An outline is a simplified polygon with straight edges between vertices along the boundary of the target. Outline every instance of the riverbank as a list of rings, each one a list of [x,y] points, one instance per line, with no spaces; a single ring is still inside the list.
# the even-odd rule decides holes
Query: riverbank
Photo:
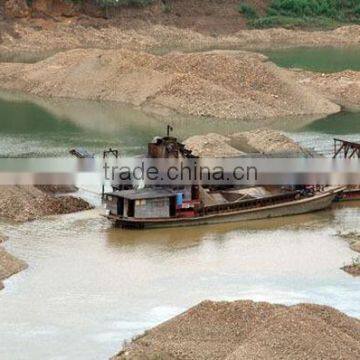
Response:
[[[205,301],[190,309],[184,313],[146,332],[124,346],[123,350],[112,359],[131,359],[138,358],[149,359],[153,358],[196,359],[277,359],[281,358],[302,359],[306,358],[317,359],[323,358],[330,359],[358,359],[360,355],[360,320],[350,317],[330,307],[310,304],[301,304],[290,307],[249,301],[219,302]]]
[[[23,261],[15,257],[7,252],[1,245],[1,243],[5,241],[6,237],[0,233],[0,290],[4,288],[4,285],[2,281],[19,272],[27,268],[27,264]]]

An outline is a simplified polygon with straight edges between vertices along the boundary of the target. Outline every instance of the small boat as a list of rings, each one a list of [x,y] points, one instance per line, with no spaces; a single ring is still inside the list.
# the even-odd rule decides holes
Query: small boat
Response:
[[[345,188],[343,187],[330,186],[318,188],[314,187],[310,191],[303,187],[297,187],[293,190],[275,187],[270,190],[259,186],[251,187],[232,186],[216,187],[198,185],[178,186],[150,186],[138,189],[117,183],[113,185],[113,191],[105,194],[107,217],[115,222],[115,226],[139,229],[203,225],[264,219],[308,213],[321,210],[331,206],[332,202],[341,195]],[[157,137],[149,144],[147,156],[152,158],[163,157],[194,157],[188,149],[175,138],[167,136],[163,138]]]

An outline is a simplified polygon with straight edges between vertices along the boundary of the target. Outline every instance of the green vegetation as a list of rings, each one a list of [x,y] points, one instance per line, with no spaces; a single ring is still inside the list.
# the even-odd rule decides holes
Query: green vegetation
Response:
[[[129,6],[144,7],[151,4],[154,1],[152,0],[99,0],[99,4],[102,6]],[[75,0],[71,0],[73,1]]]
[[[332,29],[337,27],[343,25],[344,23],[328,18],[324,18],[320,17],[319,18],[305,17],[300,18],[281,16],[266,16],[254,20],[249,23],[250,26],[256,28],[284,27],[285,28],[315,28],[313,29],[321,28]]]
[[[170,3],[171,2],[162,2],[161,4],[161,8],[162,12],[166,13],[170,13],[172,11],[172,7]]]
[[[268,10],[268,15],[273,16],[307,17],[324,17],[334,19],[340,21],[359,20],[359,15],[356,14],[360,7],[359,0],[273,0]]]
[[[279,26],[286,27],[301,27],[324,28],[333,28],[345,23],[360,23],[360,0],[272,0],[268,9],[265,17],[257,18],[250,21],[249,25],[258,28],[262,28]]]
[[[244,15],[247,19],[254,19],[258,18],[258,15],[255,9],[250,5],[246,3],[240,3],[238,6],[238,11]]]

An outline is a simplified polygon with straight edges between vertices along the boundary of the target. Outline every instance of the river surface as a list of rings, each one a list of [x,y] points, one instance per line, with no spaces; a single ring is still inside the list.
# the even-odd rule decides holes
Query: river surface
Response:
[[[339,269],[355,255],[349,248],[347,243],[335,234],[357,231],[360,208],[354,206],[335,209],[304,216],[256,222],[190,228],[143,231],[127,231],[114,228],[95,211],[46,219],[21,225],[3,224],[3,231],[11,237],[5,248],[29,262],[29,269],[5,282],[5,288],[0,294],[0,359],[106,359],[120,350],[123,341],[181,312],[205,299],[222,300],[245,299],[262,300],[287,304],[310,302],[331,305],[351,315],[360,317],[360,282]]]
[[[28,262],[30,268],[5,282],[5,289],[0,292],[0,359],[105,359],[119,351],[124,341],[206,299],[220,300],[249,299],[291,304],[309,302],[331,305],[353,316],[360,317],[360,282],[339,269],[355,256],[339,233],[359,232],[360,204],[354,204],[308,215],[265,221],[191,228],[144,231],[127,231],[113,228],[107,220],[101,217],[99,209],[82,213],[50,218],[19,225],[3,222],[0,228],[10,239],[5,245],[10,252]],[[152,136],[164,134],[168,122],[157,116],[145,114],[134,108],[112,104],[54,100],[50,102],[37,99],[32,102],[18,102],[8,97],[0,101],[0,156],[46,156],[63,155],[72,147],[82,146],[99,153],[110,146],[117,148],[125,155],[141,153]],[[325,152],[330,150],[334,136],[357,140],[360,138],[359,113],[343,113],[313,122],[308,119],[281,119],[269,125],[283,131],[297,141]],[[193,134],[213,131],[225,134],[248,129],[257,125],[216,120],[175,117],[168,121],[175,125],[175,134],[181,139]],[[93,202],[98,202],[98,198],[87,195]]]
[[[341,72],[339,71],[349,70],[360,71],[360,47],[352,47],[336,48],[328,47],[320,48],[298,47],[300,48],[278,49],[264,52],[264,54],[268,56],[270,60],[280,66],[288,68],[300,68],[312,71],[326,73]]]
[[[188,117],[179,115],[173,115],[165,120],[163,116],[145,113],[134,107],[120,104],[57,99],[53,100],[33,99],[33,102],[20,100],[0,93],[0,116],[1,120],[0,135],[0,157],[23,156],[29,157],[36,156],[59,156],[68,154],[69,150],[75,147],[83,147],[98,154],[110,147],[119,149],[122,155],[134,155],[142,153],[146,148],[147,143],[154,137],[165,134],[167,124],[173,125],[175,136],[182,140],[193,135],[214,132],[226,135],[239,131],[243,131],[266,126],[280,130],[300,143],[324,152],[331,151],[333,138],[339,136],[349,140],[359,141],[360,131],[360,112],[345,112],[329,116],[323,119],[316,120],[304,117],[274,119],[265,124],[243,121]]]

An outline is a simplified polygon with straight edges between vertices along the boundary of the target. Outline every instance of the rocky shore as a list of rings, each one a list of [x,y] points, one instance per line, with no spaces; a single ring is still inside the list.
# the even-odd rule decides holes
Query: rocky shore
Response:
[[[360,321],[344,314],[330,307],[310,304],[302,304],[291,306],[276,305],[267,303],[248,301],[220,302],[205,301],[190,309],[184,313],[146,332],[124,346],[123,350],[112,359],[208,359],[294,359],[358,359],[360,355]]]
[[[3,286],[2,280],[4,280],[17,273],[27,268],[27,264],[23,261],[17,258],[5,251],[5,250],[1,245],[2,242],[6,240],[6,237],[0,233],[0,290],[3,289],[4,285]]]

